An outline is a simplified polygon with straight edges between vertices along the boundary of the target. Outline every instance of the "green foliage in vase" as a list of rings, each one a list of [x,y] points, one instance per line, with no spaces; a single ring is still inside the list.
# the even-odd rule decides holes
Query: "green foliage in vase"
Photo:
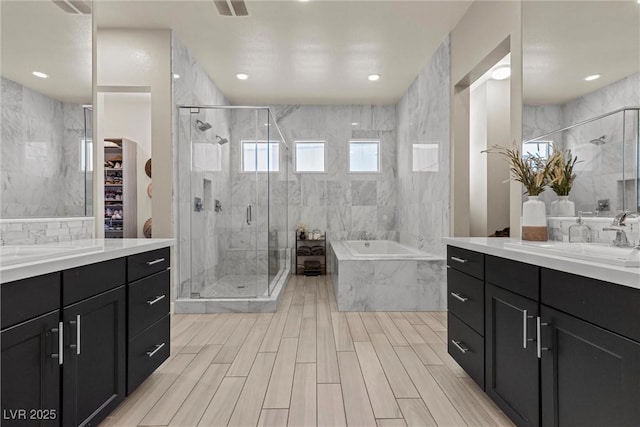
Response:
[[[576,176],[574,172],[574,166],[578,161],[577,156],[573,158],[570,150],[565,151],[559,150],[554,147],[554,150],[547,162],[550,166],[549,171],[549,185],[554,192],[559,196],[568,196]]]
[[[510,163],[510,171],[512,179],[522,183],[526,190],[524,193],[530,196],[537,196],[543,192],[545,188],[550,182],[549,171],[550,173],[551,164],[538,155],[530,155],[522,156],[520,152],[517,148],[508,148],[497,145],[495,145],[489,149],[482,151],[491,154],[498,154],[504,157]]]

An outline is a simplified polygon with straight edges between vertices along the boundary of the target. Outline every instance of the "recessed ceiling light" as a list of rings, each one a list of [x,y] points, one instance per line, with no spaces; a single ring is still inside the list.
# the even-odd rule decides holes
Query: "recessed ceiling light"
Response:
[[[243,80],[247,80],[249,77],[249,75],[245,73],[237,73],[236,76],[238,79]]]
[[[509,78],[511,74],[511,71],[510,67],[501,67],[496,69],[492,72],[491,77],[496,80],[503,80]]]
[[[42,72],[37,71],[33,71],[32,74],[37,77],[42,78],[44,79],[49,77],[48,75]]]
[[[360,124],[357,122],[352,122],[351,125],[353,126],[357,126]]]
[[[172,75],[173,79],[179,79],[180,77],[180,75],[176,73],[173,73]]]
[[[378,74],[371,74],[368,76],[368,80],[371,81],[376,81],[380,79],[380,75]]]
[[[595,75],[591,75],[584,78],[585,81],[592,81],[600,78],[602,76],[599,74],[593,74]]]

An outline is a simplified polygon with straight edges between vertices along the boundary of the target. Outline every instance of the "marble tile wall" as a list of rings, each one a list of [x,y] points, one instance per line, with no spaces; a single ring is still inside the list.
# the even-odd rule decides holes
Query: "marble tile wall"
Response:
[[[602,213],[602,215],[613,216],[615,212],[622,209],[623,197],[632,202],[625,209],[634,208],[633,203],[637,203],[634,184],[629,180],[623,187],[622,174],[624,163],[625,177],[633,176],[636,169],[637,149],[635,138],[638,126],[638,117],[636,112],[626,114],[625,122],[621,113],[586,124],[564,132],[555,134],[549,138],[565,149],[571,149],[581,162],[576,165],[577,178],[570,196],[576,205],[576,210],[593,211],[597,208],[597,199],[610,199],[611,211]],[[616,110],[623,107],[637,106],[640,98],[640,73],[639,72],[563,105],[523,106],[523,137],[527,139]],[[548,189],[543,195],[548,210],[551,202],[557,197]],[[604,135],[606,143],[598,146],[588,142]]]
[[[79,217],[75,218],[7,219],[0,219],[0,245],[15,245],[36,244],[60,242],[75,240],[90,239],[94,238],[94,221],[93,217]]]
[[[270,187],[275,197],[288,191],[288,225],[280,224],[277,230],[289,230],[277,237],[280,242],[288,242],[288,247],[295,247],[293,231],[297,223],[303,222],[311,229],[326,231],[329,240],[343,240],[349,238],[358,238],[364,231],[379,239],[396,240],[396,129],[395,106],[325,105],[275,105],[270,107],[290,149],[288,153],[281,149],[279,161],[288,163],[288,174],[282,165],[278,174],[272,174]],[[381,173],[348,173],[348,152],[350,139],[368,139],[380,140]],[[326,140],[325,173],[296,173],[294,163],[295,140]],[[231,228],[235,236],[245,231],[242,212],[255,192],[255,176],[238,172],[232,174],[233,197],[234,209],[238,210],[241,219]],[[255,116],[248,117],[249,112],[233,112],[231,165],[240,165],[240,140],[256,138]],[[258,248],[266,245],[267,231],[266,224],[258,224]],[[259,203],[259,207],[266,205],[266,199]],[[265,192],[258,192],[258,197],[264,196]],[[258,185],[265,181],[258,177]],[[258,120],[258,125],[263,125],[265,121]]]
[[[217,109],[202,109],[196,114],[191,114],[189,110],[180,109],[174,122],[174,168],[177,181],[173,185],[178,189],[174,198],[174,209],[178,213],[175,227],[179,248],[179,287],[175,294],[180,298],[188,298],[192,292],[197,294],[208,283],[212,283],[222,275],[225,252],[230,246],[231,197],[230,190],[230,153],[229,144],[220,146],[216,143],[215,135],[229,139],[230,115],[228,111]],[[177,37],[172,34],[172,73],[181,76],[173,81],[173,105],[229,105],[227,100],[198,61]],[[210,123],[213,127],[204,133],[194,127],[196,119]],[[194,196],[208,202],[201,212],[194,212]],[[222,204],[222,212],[214,212],[213,203],[217,198]]]
[[[85,214],[85,175],[80,169],[80,143],[84,134],[84,115],[82,105],[61,102],[34,91],[4,77],[0,77],[1,97],[1,150],[0,176],[2,188],[0,195],[0,218],[52,217],[77,216]]]
[[[449,90],[450,68],[450,43],[447,37],[419,74],[397,106],[397,167],[398,171],[396,225],[401,243],[438,255],[445,255],[445,245],[441,243],[441,238],[449,235],[449,173],[450,103]],[[427,172],[412,172],[412,150],[415,143],[438,145],[437,171]]]

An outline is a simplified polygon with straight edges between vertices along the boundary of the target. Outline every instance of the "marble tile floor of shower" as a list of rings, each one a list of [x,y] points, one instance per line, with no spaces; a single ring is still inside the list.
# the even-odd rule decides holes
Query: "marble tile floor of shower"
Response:
[[[267,288],[268,275],[226,275],[215,281],[214,283],[204,286],[200,293],[200,298],[249,298],[263,295]]]
[[[103,422],[103,426],[370,426],[513,426],[509,420],[465,373],[446,352],[447,321],[445,312],[338,312],[330,278],[326,276],[312,277],[292,276],[277,313],[180,314],[172,317],[171,357],[136,390]]]

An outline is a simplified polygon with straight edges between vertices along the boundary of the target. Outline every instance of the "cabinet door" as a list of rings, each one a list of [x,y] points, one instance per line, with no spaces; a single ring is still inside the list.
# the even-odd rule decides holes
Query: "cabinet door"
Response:
[[[485,352],[486,392],[507,415],[519,426],[537,427],[539,423],[539,361],[537,357],[536,344],[534,340],[536,319],[538,312],[538,303],[503,289],[487,283],[485,295]]]
[[[601,426],[638,426],[640,422],[640,343],[628,339],[571,316],[542,305],[541,322],[548,324],[541,328],[542,336],[541,345],[549,349],[541,352],[542,422],[543,426],[574,426],[578,427]]]
[[[50,313],[10,328],[1,333],[2,351],[1,359],[2,423],[19,426],[60,426],[59,414],[60,394],[60,369],[58,356],[59,350],[59,310]]]
[[[126,299],[125,287],[123,286],[64,308],[63,317],[65,328],[65,358],[63,368],[63,413],[65,426],[96,425],[124,399],[126,371],[125,363],[126,357],[125,303]]]

